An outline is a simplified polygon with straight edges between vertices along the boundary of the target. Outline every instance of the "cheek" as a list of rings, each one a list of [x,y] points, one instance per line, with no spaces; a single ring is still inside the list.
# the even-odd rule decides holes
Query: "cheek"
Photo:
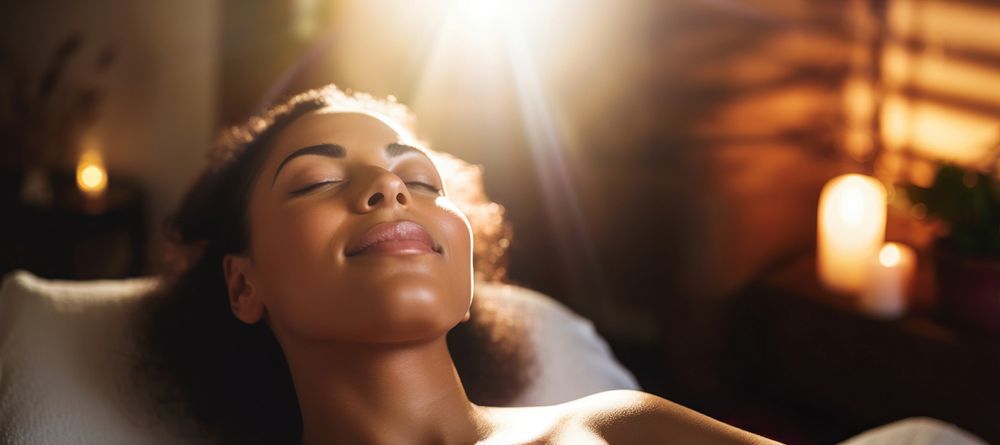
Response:
[[[334,236],[343,224],[347,213],[334,205],[293,208],[280,212],[275,212],[267,217],[261,218],[262,222],[254,233],[255,237],[254,253],[262,264],[269,269],[279,269],[312,268],[335,257],[336,251],[333,245]]]
[[[471,297],[473,290],[473,237],[471,227],[468,219],[451,200],[445,197],[440,197],[435,200],[436,211],[442,212],[443,216],[439,220],[443,221],[442,228],[443,235],[447,242],[450,254],[448,258],[450,273],[454,278],[454,291],[459,295],[468,295],[471,303]]]
[[[444,227],[447,232],[447,237],[460,245],[465,247],[470,255],[472,250],[472,232],[470,222],[466,216],[451,200],[446,197],[438,197],[435,201],[435,211],[440,212],[443,216],[439,219],[444,222]]]
[[[321,302],[311,301],[321,299],[328,290],[331,266],[336,259],[335,235],[344,222],[347,213],[331,204],[330,206],[314,206],[300,209],[292,208],[273,212],[258,219],[259,224],[252,228],[254,240],[253,251],[259,277],[262,282],[265,303],[271,312],[292,315],[297,308],[315,307]]]

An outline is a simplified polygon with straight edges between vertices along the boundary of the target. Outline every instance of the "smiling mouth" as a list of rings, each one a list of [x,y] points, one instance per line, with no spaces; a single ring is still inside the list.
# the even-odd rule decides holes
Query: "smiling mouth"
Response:
[[[352,257],[366,255],[415,255],[427,253],[442,253],[440,249],[426,230],[419,224],[412,221],[401,220],[376,224],[370,228],[360,237],[349,243],[345,250],[345,256]]]

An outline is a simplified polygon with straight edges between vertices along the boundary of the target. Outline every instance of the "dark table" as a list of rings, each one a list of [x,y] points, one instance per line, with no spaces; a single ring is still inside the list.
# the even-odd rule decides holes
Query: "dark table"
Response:
[[[968,328],[949,320],[927,303],[927,280],[918,279],[917,309],[898,320],[887,321],[870,318],[860,311],[852,299],[825,291],[817,282],[814,256],[809,255],[778,268],[744,290],[728,312],[732,319],[725,379],[745,394],[828,415],[831,422],[853,426],[858,431],[907,417],[927,416],[953,423],[976,434],[991,443],[1000,443],[1000,338]]]
[[[0,220],[0,274],[20,267],[45,278],[78,279],[121,278],[141,275],[144,271],[146,252],[146,232],[145,228],[146,200],[140,187],[127,179],[111,174],[107,189],[99,197],[88,197],[76,188],[74,172],[60,171],[51,174],[52,202],[47,206],[30,205],[22,202],[19,196],[18,181],[8,176],[1,206],[3,215]]]

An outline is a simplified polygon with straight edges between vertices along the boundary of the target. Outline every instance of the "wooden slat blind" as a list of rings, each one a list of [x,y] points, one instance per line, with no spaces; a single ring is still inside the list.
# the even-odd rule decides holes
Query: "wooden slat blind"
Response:
[[[1000,137],[1000,3],[969,0],[881,0],[869,5],[879,17],[880,27],[871,46],[876,49],[875,108],[878,118],[872,124],[878,137],[875,141],[877,151],[876,172],[885,177],[925,184],[930,181],[933,163],[944,161],[985,169],[996,167]]]

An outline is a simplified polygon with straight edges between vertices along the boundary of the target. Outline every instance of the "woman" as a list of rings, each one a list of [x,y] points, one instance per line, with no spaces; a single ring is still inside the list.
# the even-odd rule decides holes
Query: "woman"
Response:
[[[301,94],[231,131],[215,151],[211,165],[187,195],[172,224],[172,237],[184,249],[179,266],[151,304],[144,324],[149,355],[145,371],[173,382],[161,395],[162,403],[191,414],[221,442],[422,444],[517,443],[760,443],[768,441],[645,393],[614,390],[552,407],[496,408],[529,379],[530,353],[518,344],[518,331],[473,303],[473,271],[500,270],[504,233],[499,206],[489,204],[477,191],[446,187],[444,179],[475,183],[467,165],[423,148],[403,124],[409,117],[403,106],[362,95],[347,95],[333,86]],[[467,216],[451,198],[463,195]],[[476,222],[478,244],[474,244],[471,219]]]

